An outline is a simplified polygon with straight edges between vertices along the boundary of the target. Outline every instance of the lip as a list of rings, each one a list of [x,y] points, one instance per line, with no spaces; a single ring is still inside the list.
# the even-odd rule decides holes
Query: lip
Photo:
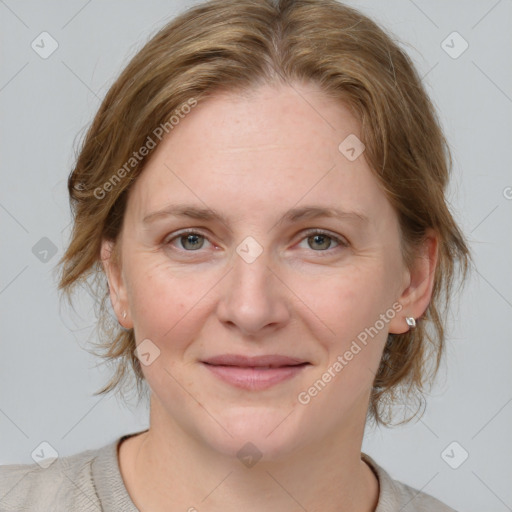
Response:
[[[201,363],[217,377],[226,382],[236,387],[248,390],[257,391],[267,389],[277,384],[290,379],[302,372],[304,368],[310,365],[307,361],[286,356],[277,355],[255,356],[251,357],[239,355],[224,354],[226,355],[215,356]]]
[[[309,362],[302,359],[281,355],[273,354],[258,356],[249,356],[233,354],[223,354],[206,359],[202,362],[214,365],[246,367],[264,367],[268,366],[273,367],[279,367],[297,365]]]

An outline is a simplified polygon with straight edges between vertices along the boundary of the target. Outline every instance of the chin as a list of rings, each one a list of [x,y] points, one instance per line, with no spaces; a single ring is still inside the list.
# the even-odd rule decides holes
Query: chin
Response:
[[[245,455],[262,456],[262,462],[276,460],[284,457],[300,447],[304,442],[304,433],[300,431],[297,422],[298,418],[294,418],[295,412],[290,413],[291,409],[287,411],[283,408],[277,408],[249,407],[236,407],[228,413],[226,409],[219,421],[225,428],[216,429],[217,436],[211,437],[212,431],[208,431],[208,441],[211,447],[225,455],[239,458]]]

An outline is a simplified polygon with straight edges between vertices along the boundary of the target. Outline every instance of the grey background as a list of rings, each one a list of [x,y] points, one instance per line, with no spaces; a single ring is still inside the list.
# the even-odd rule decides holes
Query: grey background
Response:
[[[71,220],[65,182],[73,163],[77,144],[110,85],[134,53],[164,23],[195,2],[177,1],[28,1],[0,0],[1,66],[0,70],[1,168],[0,213],[2,246],[0,272],[1,342],[0,373],[0,463],[32,463],[31,453],[43,440],[48,442],[63,456],[101,446],[123,434],[144,429],[148,425],[147,408],[125,407],[112,396],[100,398],[91,396],[107,378],[110,372],[82,348],[95,333],[90,299],[85,292],[77,312],[59,301],[53,269],[67,242]],[[512,511],[512,403],[511,283],[512,183],[512,67],[510,62],[512,35],[512,1],[367,0],[350,3],[376,19],[405,42],[438,109],[454,155],[454,173],[449,197],[456,217],[469,238],[476,263],[470,282],[456,303],[451,316],[446,363],[430,396],[426,413],[420,422],[392,429],[367,430],[363,448],[396,478],[435,496],[461,511]],[[42,31],[48,31],[60,46],[47,60],[40,57],[30,45]],[[440,455],[454,441],[470,454],[466,461],[455,470]],[[456,30],[470,45],[457,59],[448,55],[441,45]],[[50,243],[56,247],[43,260],[41,251]],[[461,50],[461,40],[448,40],[454,51]],[[460,457],[461,448],[449,453],[454,461]]]

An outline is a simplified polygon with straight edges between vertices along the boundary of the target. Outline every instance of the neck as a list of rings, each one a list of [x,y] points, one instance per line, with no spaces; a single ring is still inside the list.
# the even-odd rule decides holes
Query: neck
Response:
[[[242,509],[246,512],[259,512],[264,501],[266,510],[270,512],[302,508],[306,510],[374,512],[377,505],[379,488],[374,472],[359,458],[363,433],[349,428],[335,438],[304,446],[290,455],[267,461],[262,460],[252,465],[248,458],[245,465],[237,458],[221,454],[202,443],[172,422],[162,420],[162,411],[154,404],[152,399],[150,430],[126,440],[120,446],[119,459],[122,475],[129,493],[140,512],[181,511],[199,512],[203,510],[228,512]]]

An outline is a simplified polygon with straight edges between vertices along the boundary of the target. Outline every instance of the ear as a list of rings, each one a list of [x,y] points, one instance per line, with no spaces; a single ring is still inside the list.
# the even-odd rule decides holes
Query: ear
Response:
[[[125,328],[129,329],[133,327],[129,306],[128,296],[122,273],[120,263],[115,248],[115,242],[111,240],[103,239],[101,245],[100,256],[102,265],[108,281],[110,300],[119,323]],[[122,316],[126,313],[126,317]]]
[[[438,260],[438,237],[434,230],[428,229],[422,244],[418,249],[412,267],[406,271],[404,288],[398,301],[402,306],[402,310],[391,320],[389,332],[395,334],[399,334],[407,332],[410,328],[405,321],[405,317],[412,317],[416,320],[424,314],[430,302],[432,294],[434,282],[435,272]]]

